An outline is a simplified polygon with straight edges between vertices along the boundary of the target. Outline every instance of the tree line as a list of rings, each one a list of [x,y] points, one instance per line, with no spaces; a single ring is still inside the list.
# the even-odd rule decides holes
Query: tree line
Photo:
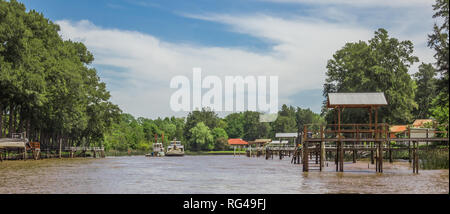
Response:
[[[220,150],[227,149],[227,138],[241,138],[245,140],[253,140],[259,138],[273,138],[276,132],[300,132],[305,123],[333,123],[333,111],[325,108],[327,94],[331,92],[384,92],[389,105],[380,109],[379,116],[383,122],[391,124],[409,124],[415,119],[434,118],[441,124],[440,129],[447,129],[449,121],[448,78],[448,65],[449,55],[448,34],[449,0],[437,0],[433,7],[435,11],[434,18],[443,19],[441,24],[435,24],[432,32],[428,37],[428,46],[434,50],[436,62],[431,64],[422,63],[415,74],[410,73],[411,66],[420,61],[414,54],[414,44],[410,41],[404,41],[391,37],[385,29],[378,29],[371,40],[348,43],[334,54],[327,64],[326,79],[323,88],[324,106],[320,115],[309,110],[291,106],[283,105],[275,122],[267,123],[259,121],[259,113],[251,111],[232,113],[221,119],[213,110],[205,109],[190,112],[186,118],[167,117],[154,119],[136,118],[129,114],[122,113],[118,106],[110,102],[110,94],[92,66],[94,57],[82,43],[62,39],[58,33],[60,27],[33,9],[27,12],[25,6],[15,0],[8,1],[0,0],[0,137],[10,137],[12,133],[25,132],[30,140],[41,142],[42,146],[54,147],[61,143],[66,146],[89,145],[104,145],[107,149],[124,150],[131,149],[148,150],[156,140],[155,135],[167,142],[175,138],[183,142],[188,150]],[[368,115],[367,110],[347,109],[342,114],[342,123],[365,123]]]
[[[410,74],[410,69],[413,64],[419,62],[419,58],[414,55],[414,47],[412,42],[408,40],[403,41],[389,36],[387,30],[381,28],[375,31],[374,37],[367,42],[363,41],[348,43],[334,54],[327,64],[326,80],[323,89],[323,95],[327,98],[328,93],[335,92],[384,92],[389,106],[384,107],[379,110],[379,117],[384,119],[380,122],[392,124],[411,124],[414,119],[422,119],[433,118],[440,124],[438,128],[447,131],[449,122],[448,77],[449,45],[448,41],[449,37],[449,0],[437,0],[433,7],[435,13],[432,18],[439,18],[443,21],[441,25],[434,24],[433,31],[428,37],[428,46],[435,50],[436,63],[421,63],[417,73]],[[345,109],[342,114],[342,123],[367,123],[369,112],[365,109]],[[323,104],[322,114],[329,123],[333,123],[335,112],[326,108],[326,99]]]
[[[167,145],[173,139],[181,140],[186,149],[192,151],[196,151],[225,150],[229,149],[228,142],[228,138],[240,138],[249,141],[261,138],[274,138],[276,132],[297,132],[302,129],[303,125],[308,123],[324,124],[325,120],[318,114],[308,109],[296,108],[292,106],[283,105],[276,120],[270,123],[264,122],[260,122],[259,117],[261,113],[252,111],[232,113],[221,119],[216,113],[207,108],[190,112],[186,118],[167,117],[154,119],[155,120],[140,117],[136,119],[131,114],[122,114],[120,122],[113,124],[111,130],[106,134],[104,144],[107,149],[120,150],[134,149],[135,150],[148,150],[154,142],[163,142]]]
[[[14,0],[8,1],[0,0],[0,137],[11,137],[12,133],[25,132],[30,140],[40,142],[42,146],[47,147],[59,146],[60,143],[66,145],[94,144],[103,141],[105,131],[109,129],[115,119],[119,119],[120,109],[109,101],[110,95],[106,88],[105,83],[101,82],[95,69],[89,66],[94,59],[83,43],[63,40],[58,33],[60,27],[34,10],[27,12],[24,5]]]

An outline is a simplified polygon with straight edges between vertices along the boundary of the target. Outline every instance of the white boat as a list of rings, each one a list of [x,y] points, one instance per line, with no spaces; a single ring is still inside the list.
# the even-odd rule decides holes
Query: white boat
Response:
[[[153,152],[150,153],[145,155],[147,157],[160,157],[165,156],[163,144],[159,142],[158,143],[154,143],[153,146]]]
[[[166,156],[183,156],[184,154],[184,147],[181,143],[181,141],[179,141],[173,140],[175,141],[171,141],[169,146],[167,147]]]
[[[25,134],[23,133],[13,133],[12,136],[12,138],[0,138],[0,149],[26,149],[26,146],[29,142],[27,138],[25,138]]]

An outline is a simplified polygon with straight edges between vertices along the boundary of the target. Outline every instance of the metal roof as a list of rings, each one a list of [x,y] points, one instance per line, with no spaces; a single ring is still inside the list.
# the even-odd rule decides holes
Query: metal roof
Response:
[[[287,144],[288,142],[289,141],[284,141],[284,140],[280,142],[281,141],[276,140],[269,143],[272,144]]]
[[[264,142],[269,142],[273,140],[270,139],[255,139],[255,142],[259,143]]]
[[[0,148],[24,148],[26,143],[25,139],[9,138],[0,138]]]
[[[328,107],[330,108],[339,107],[360,107],[381,106],[386,105],[388,104],[385,97],[383,92],[374,92],[370,93],[329,93],[328,96]]]
[[[278,138],[294,138],[298,137],[298,133],[276,133],[275,137]]]

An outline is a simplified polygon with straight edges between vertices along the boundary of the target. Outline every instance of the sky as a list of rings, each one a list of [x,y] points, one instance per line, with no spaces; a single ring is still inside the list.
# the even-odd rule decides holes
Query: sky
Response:
[[[82,0],[21,0],[27,8],[36,10],[60,26],[60,34],[63,39],[83,42],[94,55],[95,59],[91,66],[95,68],[111,94],[111,101],[116,104],[125,112],[138,117],[153,118],[171,116],[185,116],[188,112],[175,112],[171,110],[169,102],[171,96],[177,89],[169,88],[171,79],[179,74],[192,79],[192,67],[202,67],[202,76],[214,75],[222,78],[226,76],[278,76],[278,103],[308,108],[319,113],[323,102],[322,87],[325,80],[326,64],[335,52],[349,42],[368,41],[379,27],[386,29],[390,36],[403,40],[411,40],[414,45],[414,54],[419,57],[420,62],[412,66],[410,73],[414,73],[421,62],[428,63],[434,62],[432,50],[427,47],[427,35],[432,32],[433,20],[432,0],[240,0],[194,0],[190,1],[176,0],[98,0],[94,1]],[[218,114],[223,116],[229,111]]]

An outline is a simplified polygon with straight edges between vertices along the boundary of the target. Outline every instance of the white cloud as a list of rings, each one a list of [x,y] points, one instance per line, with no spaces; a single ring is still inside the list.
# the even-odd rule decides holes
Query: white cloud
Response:
[[[134,115],[154,118],[159,116],[184,115],[185,113],[173,113],[169,107],[170,95],[176,90],[169,87],[170,79],[177,75],[184,75],[192,79],[192,67],[202,67],[202,76],[215,75],[222,77],[226,75],[279,75],[279,104],[292,103],[289,97],[301,91],[322,88],[325,77],[326,63],[335,51],[341,48],[347,42],[366,41],[372,37],[376,28],[367,27],[360,23],[356,17],[334,10],[326,10],[339,21],[333,23],[316,18],[297,16],[283,18],[261,14],[246,15],[210,14],[197,15],[183,14],[188,17],[222,23],[230,26],[230,30],[239,33],[246,34],[276,43],[269,52],[253,52],[238,48],[213,47],[167,42],[153,36],[134,31],[101,28],[86,20],[75,22],[66,20],[56,21],[61,27],[61,34],[64,38],[83,42],[94,55],[96,59],[94,65],[117,67],[120,71],[112,71],[110,67],[106,70],[99,70],[108,82],[120,82],[120,87],[111,87],[112,100],[116,103],[125,111]],[[411,34],[406,28],[398,31],[388,29],[391,35],[403,40],[408,39],[421,44],[416,53],[421,59],[432,60],[432,53],[425,45],[427,32],[422,32]]]
[[[429,5],[431,0],[262,0],[265,1],[281,3],[297,3],[304,4],[327,5],[343,5],[347,6],[366,7],[380,6],[385,7],[405,7],[412,6],[414,7],[420,5]]]

